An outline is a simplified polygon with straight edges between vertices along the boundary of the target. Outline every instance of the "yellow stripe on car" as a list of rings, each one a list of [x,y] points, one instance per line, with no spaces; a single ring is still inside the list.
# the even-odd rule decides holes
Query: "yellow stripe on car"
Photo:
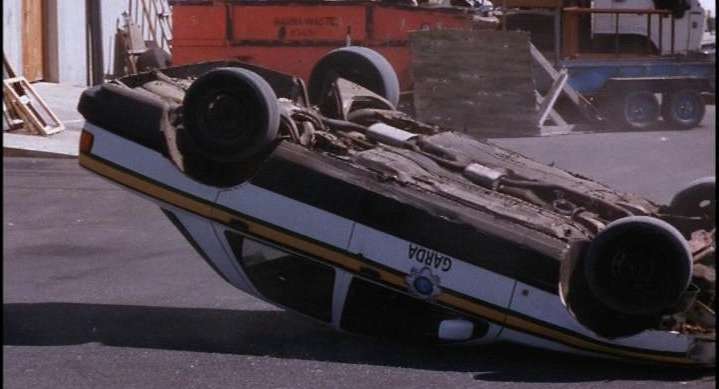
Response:
[[[406,288],[404,277],[373,266],[354,257],[253,221],[241,215],[236,214],[156,184],[112,166],[87,153],[80,153],[79,158],[80,165],[110,179],[142,193],[207,218],[228,225],[239,222],[247,227],[247,233],[305,253],[355,272],[368,268],[378,274],[380,280],[402,289]],[[584,350],[618,356],[630,357],[665,363],[684,364],[696,364],[696,362],[684,357],[661,355],[638,351],[627,350],[584,339],[493,308],[459,296],[451,292],[444,291],[436,297],[437,301],[449,307],[474,314],[484,319],[573,347]]]

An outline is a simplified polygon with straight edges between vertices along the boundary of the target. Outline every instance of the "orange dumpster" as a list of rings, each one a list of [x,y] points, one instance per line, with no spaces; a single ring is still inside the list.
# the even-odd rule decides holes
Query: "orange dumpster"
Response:
[[[427,8],[388,4],[370,1],[234,1],[230,0],[203,1],[171,0],[173,24],[173,39],[172,58],[174,64],[185,64],[207,60],[234,59],[257,64],[283,72],[297,75],[307,80],[314,64],[330,50],[350,44],[371,47],[384,55],[396,70],[402,91],[411,89],[410,52],[408,37],[410,30],[458,29],[469,30],[473,28],[472,15],[469,11],[458,8]]]

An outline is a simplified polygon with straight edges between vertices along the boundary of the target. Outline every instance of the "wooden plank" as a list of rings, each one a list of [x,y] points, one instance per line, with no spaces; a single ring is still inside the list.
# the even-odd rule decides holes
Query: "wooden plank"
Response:
[[[89,37],[89,46],[88,50],[90,74],[90,85],[97,85],[104,82],[104,65],[101,11],[101,3],[97,1],[86,2],[86,22],[87,34]]]
[[[573,134],[580,133],[577,129],[575,125],[558,125],[556,126],[542,126],[540,129],[540,136],[544,137],[547,136],[552,136]]]
[[[592,120],[596,119],[598,115],[597,109],[568,83],[565,83],[562,90],[568,97],[580,110],[587,119]],[[559,73],[534,45],[530,43],[529,46],[531,55],[535,62],[555,81],[559,76]]]
[[[154,21],[157,19],[151,17],[150,12],[145,1],[145,0],[141,0],[142,12],[147,23],[148,28],[150,36],[151,36],[151,40],[156,42],[157,40],[156,30],[154,26]]]
[[[558,77],[553,84],[548,93],[543,99],[540,105],[539,114],[538,125],[541,126],[547,118],[563,88],[567,80],[568,76],[566,69],[562,69],[560,72]]]
[[[25,78],[30,81],[42,80],[44,77],[43,65],[44,59],[43,9],[42,0],[23,0],[22,25],[22,49],[23,67],[22,72]]]
[[[133,54],[140,54],[147,50],[147,47],[144,40],[141,27],[134,23],[129,23],[126,28],[128,38],[127,42],[128,46],[128,53]]]
[[[3,131],[10,131],[18,129],[22,127],[23,123],[22,119],[18,118],[16,114],[12,108],[8,106],[5,102],[8,98],[4,96],[3,107]]]
[[[554,80],[558,77],[558,72],[554,67],[530,41],[529,48],[530,46],[530,53],[537,64],[540,65],[543,70]]]
[[[3,79],[12,78],[16,77],[16,73],[13,67],[12,67],[5,54],[5,52],[3,52]]]
[[[24,77],[16,77],[3,80],[3,93],[17,114],[22,118],[29,130],[36,132],[43,135],[50,135],[58,132],[64,130],[64,125],[30,84]]]
[[[578,14],[568,13],[564,13],[562,19],[562,28],[563,32],[562,35],[561,58],[574,58],[579,51],[579,19]]]
[[[556,125],[561,126],[565,126],[568,124],[567,123],[563,118],[557,111],[552,108],[549,110],[549,114],[548,118],[553,121]],[[535,96],[537,100],[537,105],[540,106],[544,98],[543,97],[539,92],[535,90]]]

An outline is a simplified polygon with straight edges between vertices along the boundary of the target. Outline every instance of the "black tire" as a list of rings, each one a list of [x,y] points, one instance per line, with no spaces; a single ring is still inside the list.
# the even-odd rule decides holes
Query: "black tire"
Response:
[[[704,217],[707,221],[706,230],[711,229],[715,224],[716,196],[715,177],[711,176],[698,179],[690,183],[673,197],[670,203],[671,212],[678,215],[693,217]]]
[[[313,68],[308,83],[308,94],[312,104],[319,104],[324,96],[328,86],[339,76],[355,83],[383,97],[395,106],[399,103],[399,97],[400,91],[398,78],[391,64],[380,53],[365,47],[350,46],[333,50],[320,59]]]
[[[154,69],[162,69],[171,65],[171,59],[169,54],[164,50],[158,47],[154,47],[147,50],[138,56],[136,64],[138,71],[142,72]]]
[[[627,129],[631,129],[642,130],[654,127],[658,123],[660,112],[660,106],[657,98],[652,92],[639,90],[640,91],[631,91],[621,92],[611,95],[608,107],[611,120],[621,127]]]
[[[280,119],[277,98],[273,90],[265,80],[255,73],[241,68],[219,68],[207,72],[190,85],[183,102],[183,116],[184,128],[196,151],[207,159],[220,162],[242,162],[266,149],[276,137]]]
[[[672,127],[676,127],[680,129],[690,129],[696,127],[702,120],[706,111],[704,99],[700,92],[690,89],[685,89],[674,92],[663,94],[661,110],[662,116],[665,122]]]
[[[692,258],[687,242],[677,229],[662,220],[645,216],[631,216],[613,221],[593,239],[587,251],[584,261],[584,272],[590,292],[601,302],[611,309],[622,313],[634,315],[656,315],[676,305],[689,285],[692,275]]]
[[[627,314],[611,309],[600,301],[589,288],[584,270],[584,264],[589,243],[576,242],[576,246],[569,250],[574,251],[561,263],[560,290],[561,297],[572,315],[579,323],[599,336],[610,339],[635,335],[647,329],[656,328],[660,324],[661,316],[657,315]]]

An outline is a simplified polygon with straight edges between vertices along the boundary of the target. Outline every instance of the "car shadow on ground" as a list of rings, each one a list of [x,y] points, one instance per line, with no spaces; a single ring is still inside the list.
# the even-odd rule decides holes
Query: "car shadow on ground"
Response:
[[[684,381],[702,379],[714,380],[712,369],[669,368],[658,366],[636,365],[551,352],[506,344],[465,347],[447,347],[405,343],[343,334],[286,311],[240,311],[220,309],[177,308],[142,306],[65,303],[5,303],[3,307],[3,344],[17,346],[60,346],[96,342],[110,346],[263,356],[431,370],[472,373],[476,379],[484,381],[535,382],[579,382],[603,380],[647,380]]]

